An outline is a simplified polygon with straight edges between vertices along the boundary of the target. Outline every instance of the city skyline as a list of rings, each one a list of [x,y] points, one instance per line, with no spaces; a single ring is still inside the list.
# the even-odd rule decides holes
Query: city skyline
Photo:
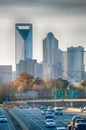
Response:
[[[86,42],[86,12],[85,14],[86,8],[86,1],[84,0],[78,0],[80,1],[74,0],[70,0],[72,1],[66,0],[36,0],[30,1],[32,0],[28,0],[22,1],[24,0],[19,1],[19,0],[14,1],[8,0],[7,1],[3,0],[0,4],[0,46],[1,50],[0,51],[0,65],[5,64],[10,64],[14,65],[15,63],[15,24],[18,23],[31,23],[33,26],[33,58],[38,59],[36,60],[41,61],[42,59],[42,52],[43,40],[49,32],[53,32],[56,38],[58,39],[59,43],[59,48],[63,50],[67,50],[67,47],[74,46],[83,46],[85,49],[86,50],[85,42]]]

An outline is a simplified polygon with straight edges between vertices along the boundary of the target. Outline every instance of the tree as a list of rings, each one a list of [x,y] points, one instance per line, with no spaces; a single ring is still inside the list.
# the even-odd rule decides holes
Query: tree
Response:
[[[22,73],[18,76],[14,82],[15,86],[17,86],[17,89],[18,91],[21,90],[21,86],[20,88],[21,85],[24,92],[25,92],[32,88],[33,84],[33,80],[34,80],[33,76],[30,74],[26,74],[28,73],[24,72]]]
[[[23,90],[23,86],[21,84],[18,88],[18,92],[22,92]]]
[[[38,77],[34,80],[33,84],[40,85],[44,85],[44,81],[40,78]]]
[[[85,80],[81,82],[81,84],[85,89],[86,87],[86,80]]]

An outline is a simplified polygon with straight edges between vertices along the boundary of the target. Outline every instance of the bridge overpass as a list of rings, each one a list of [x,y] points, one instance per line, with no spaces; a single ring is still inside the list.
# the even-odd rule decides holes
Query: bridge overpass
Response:
[[[86,102],[86,99],[42,99],[38,100],[26,100],[29,102],[64,102],[62,101],[67,102]]]
[[[79,107],[77,108],[84,106],[86,106],[86,99],[41,99],[37,100],[25,100],[19,101],[21,100],[17,101],[14,101],[8,102],[8,104],[11,103],[11,105],[14,104],[20,104],[25,103],[23,104],[28,103],[28,105],[32,105],[35,104],[35,107],[37,105],[41,106],[39,105],[46,105],[46,106],[50,105],[59,106],[72,107]]]

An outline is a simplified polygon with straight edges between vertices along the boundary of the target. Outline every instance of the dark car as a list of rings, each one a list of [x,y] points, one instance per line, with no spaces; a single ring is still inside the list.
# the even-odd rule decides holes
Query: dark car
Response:
[[[45,118],[54,118],[54,116],[53,112],[51,112],[47,111],[45,115]]]
[[[86,121],[85,117],[84,117],[80,115],[77,115],[73,116],[71,121],[67,126],[67,130],[72,130],[70,129],[75,130],[80,130],[79,127],[85,127],[86,123]],[[84,130],[83,128],[82,130]],[[84,124],[84,125],[83,126],[83,124]],[[86,130],[86,129],[85,128],[85,130]]]
[[[76,125],[75,123],[74,130],[86,130],[86,123],[77,123]]]

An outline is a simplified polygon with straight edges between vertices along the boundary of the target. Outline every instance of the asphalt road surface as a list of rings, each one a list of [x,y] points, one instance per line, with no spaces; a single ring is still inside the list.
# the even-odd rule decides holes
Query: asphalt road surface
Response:
[[[0,122],[0,130],[15,130],[11,121],[7,113],[6,114],[6,110],[5,112],[1,107],[0,110],[0,116],[3,115],[5,115],[7,118],[7,122]]]
[[[12,109],[12,112],[22,120],[26,127],[30,130],[50,130],[48,129],[52,130],[56,130],[56,128],[46,128],[45,123],[45,116],[41,114],[41,113],[40,109],[36,108],[26,109],[21,109],[17,108],[19,109]],[[76,114],[78,113],[63,112],[63,115],[54,115],[54,118],[56,123],[56,127],[59,126],[67,127],[67,125],[71,120],[72,117]]]

